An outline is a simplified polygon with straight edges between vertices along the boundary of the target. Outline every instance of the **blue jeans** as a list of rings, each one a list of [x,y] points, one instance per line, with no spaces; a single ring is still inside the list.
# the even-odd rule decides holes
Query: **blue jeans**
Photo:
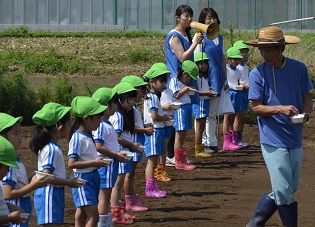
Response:
[[[293,195],[298,189],[299,179],[302,161],[303,152],[303,148],[292,149],[284,148],[280,148],[272,146],[265,144],[261,144],[262,152],[270,177],[272,188],[272,193],[269,194],[269,197],[273,199],[277,205],[288,205],[294,202]]]

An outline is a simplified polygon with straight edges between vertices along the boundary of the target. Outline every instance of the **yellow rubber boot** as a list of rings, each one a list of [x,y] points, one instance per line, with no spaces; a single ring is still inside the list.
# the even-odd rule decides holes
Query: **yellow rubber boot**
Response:
[[[195,156],[198,157],[211,157],[211,154],[204,151],[204,149],[205,145],[203,144],[195,144]]]
[[[167,176],[163,175],[164,171],[166,172],[165,169],[165,164],[161,163],[159,165],[158,163],[154,170],[154,178],[155,178],[160,182],[167,182],[171,181],[171,178]]]

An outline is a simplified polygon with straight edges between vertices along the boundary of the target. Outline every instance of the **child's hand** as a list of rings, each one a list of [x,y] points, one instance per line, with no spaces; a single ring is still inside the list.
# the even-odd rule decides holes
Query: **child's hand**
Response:
[[[152,123],[148,123],[144,125],[145,128],[149,128],[150,127],[154,129],[154,125]]]
[[[186,86],[187,90],[187,92],[189,91],[200,92],[198,90],[191,86]]]
[[[174,104],[172,103],[166,103],[168,104],[163,104],[162,107],[163,110],[170,110],[170,111],[174,110]]]
[[[145,128],[145,133],[148,137],[149,136],[153,135],[155,130],[153,129],[155,128],[150,127],[149,128]]]
[[[46,186],[49,180],[50,179],[46,176],[42,176],[44,177],[37,178],[35,174],[32,178],[30,183],[34,189],[40,188]]]
[[[71,176],[67,176],[67,186],[71,187],[72,188],[76,188],[84,186],[82,185],[84,184],[80,183],[76,180],[77,178],[78,177]]]
[[[207,96],[212,97],[216,97],[218,93],[216,92],[212,89],[209,90],[209,95]]]
[[[100,157],[94,160],[95,164],[94,166],[98,167],[98,168],[102,167],[106,167],[109,165],[102,160],[103,158],[104,157]]]
[[[141,149],[139,147],[139,143],[133,143],[133,146],[132,144],[131,148],[133,152],[138,152],[136,153],[141,152]]]
[[[11,223],[16,224],[22,223],[24,221],[25,223],[26,219],[27,218],[23,218],[20,216],[20,212],[18,211],[14,211],[8,215],[8,217]]]
[[[117,157],[115,157],[119,162],[123,163],[128,161],[127,156],[126,158],[126,154],[121,153],[117,153]]]

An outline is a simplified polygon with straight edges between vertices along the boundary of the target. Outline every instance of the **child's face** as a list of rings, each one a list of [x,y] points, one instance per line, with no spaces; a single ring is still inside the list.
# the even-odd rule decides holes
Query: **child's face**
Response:
[[[141,88],[137,88],[137,96],[135,100],[136,103],[140,102],[142,98],[143,98],[145,93],[144,92],[144,88],[140,87]]]
[[[197,65],[199,69],[199,72],[202,73],[206,72],[208,69],[208,61],[200,61],[196,63],[198,64]]]
[[[235,68],[240,64],[242,59],[238,58],[228,58],[227,60],[230,66],[234,67]]]
[[[110,102],[108,105],[108,106],[107,110],[106,110],[109,116],[112,116],[116,111],[118,107],[118,104],[114,102]]]
[[[68,135],[71,127],[71,121],[68,121],[66,124],[58,126],[58,134],[61,139],[63,139],[67,138]]]
[[[89,130],[91,132],[95,130],[99,127],[100,123],[101,123],[102,117],[101,115],[94,115],[92,116],[84,116],[84,119]]]
[[[156,81],[150,80],[150,83],[151,91],[157,92],[155,93],[163,92],[166,86],[166,82],[164,81],[162,82],[159,80]]]
[[[131,110],[135,104],[135,99],[137,98],[131,97],[127,97],[129,98],[125,99],[123,103],[121,103],[122,107],[126,110]]]
[[[249,50],[245,48],[246,49],[240,49],[241,55],[243,56],[242,61],[242,62],[246,62],[248,60],[249,54]]]
[[[183,72],[183,77],[182,75],[181,81],[183,84],[187,84],[191,82],[192,81],[192,77],[186,72]]]
[[[16,122],[7,133],[6,136],[7,140],[11,142],[15,149],[16,150],[18,150],[20,148],[22,140],[21,130],[21,126],[19,122]]]
[[[9,166],[8,166],[1,164],[0,165],[0,178],[3,179],[9,171]]]
[[[217,18],[212,16],[211,13],[208,13],[205,19],[205,22],[203,22],[207,25],[209,25],[211,23],[217,23]]]

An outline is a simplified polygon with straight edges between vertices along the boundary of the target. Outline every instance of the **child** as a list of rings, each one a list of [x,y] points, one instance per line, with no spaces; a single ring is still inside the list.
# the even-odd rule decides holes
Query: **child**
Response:
[[[134,113],[133,108],[137,94],[137,90],[130,84],[126,82],[121,82],[114,87],[117,89],[119,103],[118,104],[118,108],[114,115],[110,116],[109,120],[112,124],[116,132],[116,136],[119,144],[120,144],[120,149],[125,148],[132,152],[140,152],[139,143],[133,142],[131,136],[134,130],[135,125],[134,120]],[[111,200],[111,209],[113,217],[113,222],[123,224],[129,224],[133,223],[134,216],[127,215],[121,216],[122,209],[118,201],[121,200],[121,190],[123,186],[126,173],[132,173],[132,159],[124,163],[119,163],[119,169],[118,176],[116,182],[112,191]]]
[[[165,88],[167,83],[170,72],[164,63],[155,63],[146,73],[144,76],[144,80],[149,83],[149,92],[144,102],[144,109],[143,113],[144,117],[144,124],[149,124],[150,123],[154,125],[154,133],[150,136],[145,134],[145,152],[147,159],[147,163],[145,171],[146,185],[145,193],[146,197],[153,198],[160,198],[167,197],[167,191],[158,190],[157,181],[154,177],[154,170],[157,165],[158,157],[160,154],[161,156],[163,152],[164,136],[164,121],[174,120],[172,116],[164,116],[162,108],[160,102],[159,98],[162,92]]]
[[[0,178],[2,179],[6,175],[9,170],[9,167],[19,168],[16,162],[17,156],[16,157],[16,152],[13,146],[8,140],[1,136],[0,137]],[[8,207],[9,203],[7,204],[3,197],[2,188],[0,185],[0,225],[4,227],[5,226],[9,226],[9,223],[18,224],[26,221],[26,218],[22,218],[20,215],[23,211],[22,209],[17,207],[13,211],[13,209]],[[11,204],[13,208],[13,206],[15,205]]]
[[[228,91],[235,113],[231,114],[224,114],[223,129],[224,138],[223,145],[223,150],[238,150],[242,148],[242,146],[235,144],[235,133],[233,129],[233,125],[235,117],[242,111],[244,110],[244,104],[242,103],[241,92],[239,89],[241,89],[239,82],[241,78],[241,72],[237,68],[241,61],[242,56],[238,48],[232,47],[227,50],[227,60],[228,62],[226,66],[227,80],[229,88],[229,91]]]
[[[75,226],[83,226],[94,227],[98,224],[99,218],[98,207],[98,197],[100,189],[100,177],[97,169],[100,167],[109,166],[102,159],[104,158],[98,156],[95,144],[91,133],[99,127],[103,115],[106,107],[98,103],[97,101],[90,97],[84,96],[77,96],[72,101],[71,106],[75,116],[75,120],[71,127],[69,135],[70,140],[69,144],[68,161],[68,165],[74,172],[74,176],[81,178],[87,181],[83,187],[71,189],[76,209],[75,218]]]
[[[168,182],[172,180],[171,178],[166,171],[166,154],[168,149],[168,145],[171,137],[172,136],[173,126],[174,120],[172,121],[164,122],[165,126],[164,127],[164,138],[163,151],[162,155],[159,156],[157,165],[155,169],[154,170],[154,178],[155,178],[160,182]],[[174,106],[173,102],[174,100],[172,90],[171,90],[167,87],[166,86],[164,90],[161,94],[160,101],[163,112],[164,115],[171,116],[173,117],[174,113]]]
[[[242,97],[242,102],[244,105],[244,110],[239,113],[236,117],[234,123],[234,127],[236,138],[236,144],[240,145],[244,147],[248,147],[251,145],[242,141],[242,133],[246,122],[248,109],[249,105],[248,94],[249,84],[248,86],[249,81],[248,74],[248,67],[246,64],[247,59],[248,61],[249,51],[249,47],[245,44],[244,44],[242,40],[239,40],[235,42],[233,46],[239,49],[243,58],[242,57],[241,62],[237,67],[241,72],[242,75],[240,79],[240,84],[245,88],[241,91]]]
[[[141,162],[142,158],[143,152],[137,152],[133,158],[132,167],[132,172],[126,174],[124,182],[124,188],[126,205],[126,209],[132,211],[147,211],[149,208],[142,205],[139,200],[139,195],[135,194],[134,187],[134,179],[136,167],[138,162]],[[154,133],[154,129],[152,124],[147,124],[144,126],[141,115],[140,111],[136,103],[133,107],[135,123],[134,133],[132,133],[132,138],[133,142],[137,142],[144,145],[145,138],[144,134],[150,136]],[[126,76],[122,78],[121,82],[127,82],[131,84],[137,91],[137,96],[134,102],[139,103],[143,99],[146,93],[146,87],[148,83],[143,81],[142,79],[133,75],[129,75],[131,76]]]
[[[70,129],[70,111],[71,107],[66,107],[56,103],[51,102],[44,105],[41,110],[37,111],[32,118],[34,122],[37,126],[32,130],[30,145],[30,149],[38,156],[38,170],[48,174],[53,174],[54,178],[49,178],[47,186],[36,189],[34,196],[34,203],[38,225],[53,226],[58,226],[64,222],[64,208],[65,204],[64,195],[65,194],[63,186],[75,187],[79,187],[80,185],[75,178],[66,176],[66,172],[63,153],[58,143],[59,138],[66,138]]]
[[[211,89],[210,91],[207,77],[208,79],[208,70],[209,72],[208,63],[209,59],[204,52],[199,52],[194,55],[194,61],[198,67],[199,71],[199,76],[197,81],[199,92],[199,104],[192,104],[192,107],[195,118],[195,157],[211,157],[211,153],[205,152],[205,146],[202,142],[202,135],[205,129],[206,120],[209,115],[210,101],[210,97],[215,97],[216,93]]]
[[[183,146],[187,130],[191,129],[192,125],[192,116],[191,101],[189,95],[189,91],[198,92],[195,88],[190,87],[186,85],[192,80],[197,80],[199,74],[199,70],[196,64],[189,60],[183,61],[182,68],[178,69],[177,77],[172,78],[168,87],[172,90],[175,100],[182,103],[182,105],[180,109],[175,110],[175,122],[174,127],[176,132],[175,135],[174,151],[175,153],[175,168],[182,170],[192,170],[196,168],[196,166],[187,162],[186,155],[186,150]]]
[[[37,188],[43,187],[48,184],[33,176],[30,183],[28,177],[24,164],[18,156],[16,160],[19,168],[10,167],[9,171],[3,179],[2,182],[3,195],[7,202],[20,206],[26,213],[31,213],[32,210],[30,193]],[[0,135],[6,138],[13,145],[15,150],[20,149],[21,141],[21,123],[23,118],[19,117],[15,118],[5,113],[0,113]],[[29,222],[30,216],[29,216],[24,224],[16,225],[9,224],[15,227],[19,226],[23,227],[27,227]]]
[[[103,115],[101,124],[96,130],[92,132],[96,145],[99,157],[108,157],[112,159],[110,166],[106,167],[100,167],[98,171],[100,175],[100,188],[98,210],[100,218],[99,224],[101,222],[107,226],[112,226],[112,215],[110,212],[110,201],[112,190],[116,181],[118,173],[118,163],[128,161],[124,154],[119,153],[119,144],[117,140],[115,130],[113,126],[109,121],[109,117],[113,115],[116,111],[118,106],[118,95],[115,89],[103,87],[98,89],[92,96],[92,97],[102,105],[106,105],[108,106]]]

